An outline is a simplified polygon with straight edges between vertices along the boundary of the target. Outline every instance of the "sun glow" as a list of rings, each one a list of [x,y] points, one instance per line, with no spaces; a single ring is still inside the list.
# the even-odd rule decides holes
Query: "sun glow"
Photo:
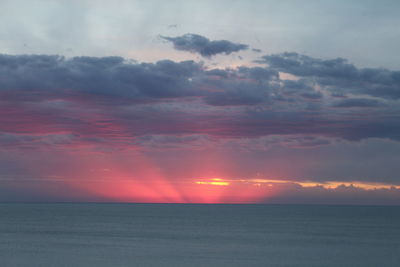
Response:
[[[238,178],[225,177],[222,169],[218,176],[204,177],[173,178],[165,175],[155,162],[142,153],[134,152],[136,154],[128,154],[117,161],[111,161],[106,157],[98,157],[91,155],[81,155],[78,170],[87,169],[86,173],[70,171],[69,177],[60,178],[56,177],[51,178],[58,183],[63,182],[67,186],[74,188],[76,198],[80,196],[96,201],[117,202],[152,203],[264,203],[275,197],[299,188],[322,188],[326,190],[334,190],[344,188],[353,188],[362,190],[389,189],[393,188],[400,189],[397,185],[360,182],[342,182],[338,181],[322,182],[309,181],[305,180],[299,181],[294,179],[290,180],[277,178],[269,179],[260,177]],[[199,164],[199,166],[207,166],[207,164]]]
[[[212,181],[197,181],[194,183],[198,184],[207,185],[226,186],[229,186],[231,182],[223,181],[223,179],[218,178],[214,178],[212,179],[210,180]]]

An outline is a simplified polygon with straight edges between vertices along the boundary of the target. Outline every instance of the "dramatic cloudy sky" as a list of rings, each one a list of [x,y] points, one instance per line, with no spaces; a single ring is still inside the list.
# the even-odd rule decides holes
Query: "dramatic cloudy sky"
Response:
[[[395,1],[222,1],[51,1],[39,0],[31,1],[1,0],[0,9],[0,201],[118,201],[141,202],[375,204],[400,204],[400,41],[400,2]]]

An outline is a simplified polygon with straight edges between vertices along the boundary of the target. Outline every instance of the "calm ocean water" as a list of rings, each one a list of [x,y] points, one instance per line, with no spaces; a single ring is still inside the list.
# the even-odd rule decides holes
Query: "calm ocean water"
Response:
[[[400,266],[400,207],[331,206],[269,205],[201,205],[167,204],[0,204],[0,266],[86,266],[249,266],[329,266],[396,267]]]

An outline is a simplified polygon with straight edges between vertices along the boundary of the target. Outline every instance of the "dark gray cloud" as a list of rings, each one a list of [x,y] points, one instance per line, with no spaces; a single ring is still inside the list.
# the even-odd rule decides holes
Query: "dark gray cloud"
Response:
[[[334,107],[348,108],[349,107],[367,107],[365,108],[372,107],[378,107],[383,105],[383,103],[382,102],[375,99],[359,98],[351,98],[349,99],[344,99],[337,101],[336,100],[333,104]]]
[[[7,78],[0,80],[0,91],[7,92],[9,97],[14,96],[20,98],[58,98],[62,95],[67,98],[82,97],[86,94],[88,99],[94,98],[98,99],[105,98],[118,99],[122,101],[144,101],[151,98],[166,98],[193,95],[192,88],[188,80],[193,74],[201,69],[201,65],[192,61],[176,62],[166,60],[155,63],[145,63],[125,62],[123,58],[117,57],[105,57],[101,58],[87,57],[77,57],[69,59],[58,56],[36,55],[26,55],[20,56],[0,55],[0,75]]]
[[[346,59],[340,58],[326,60],[318,59],[303,55],[293,52],[284,52],[286,53],[263,56],[263,60],[258,62],[264,63],[263,62],[267,63],[272,67],[279,70],[299,76],[310,76],[333,77],[344,79],[349,79],[357,77],[358,73],[356,67],[348,63]]]
[[[248,45],[238,43],[234,43],[230,41],[226,40],[214,40],[212,41],[205,37],[197,34],[192,34],[188,33],[181,36],[173,37],[161,36],[162,39],[169,41],[173,43],[175,49],[194,53],[198,53],[204,57],[210,57],[219,54],[229,54],[243,50],[248,49]]]
[[[240,67],[232,69],[208,69],[200,63],[189,61],[178,62],[164,60],[153,63],[141,63],[117,57],[106,57],[102,58],[86,57],[66,58],[58,56],[34,55],[13,56],[0,54],[0,101],[1,107],[0,130],[10,134],[42,134],[49,135],[59,133],[72,136],[75,143],[95,143],[108,144],[108,140],[122,144],[133,144],[136,137],[143,135],[185,135],[202,134],[225,138],[249,138],[273,135],[290,135],[297,134],[350,140],[354,141],[369,138],[387,138],[400,141],[400,122],[397,101],[377,100],[358,96],[368,88],[372,88],[378,82],[392,88],[396,87],[397,72],[382,71],[383,76],[370,77],[361,83],[356,73],[367,73],[359,70],[342,59],[325,61],[288,53],[286,56],[273,56],[273,63],[265,67]],[[282,80],[277,72],[282,70],[302,77],[297,80]],[[332,91],[337,92],[343,84],[342,98],[332,96]],[[318,145],[321,139],[303,141],[304,147],[308,143]],[[8,136],[0,141],[6,144],[13,137]],[[56,142],[48,136],[43,142]],[[367,107],[375,107],[368,110],[368,115],[364,114]],[[351,74],[344,74],[344,69],[348,69]],[[26,139],[18,137],[22,144]],[[304,70],[298,66],[304,64]]]
[[[305,148],[318,146],[331,144],[332,142],[331,140],[317,137],[313,136],[300,136],[298,137],[288,137],[283,140],[283,144],[289,147],[300,148]]]
[[[263,56],[259,63],[265,63],[277,70],[288,73],[314,81],[332,92],[336,94],[344,94],[348,93],[357,94],[363,94],[388,99],[400,99],[400,71],[392,71],[381,68],[358,68],[343,58],[329,59],[319,59],[292,52],[286,52],[281,54]]]
[[[298,96],[312,100],[312,99],[317,100],[323,98],[323,94],[319,91],[317,91],[315,87],[315,83],[309,80],[305,79],[301,79],[299,80],[284,80],[282,86],[281,93],[282,91],[282,97],[283,97],[287,100],[293,99],[293,97],[300,97]]]
[[[139,63],[118,57],[106,57],[102,58],[86,57],[78,57],[67,59],[61,56],[31,55],[14,56],[8,55],[0,55],[0,75],[5,78],[0,81],[0,92],[3,98],[36,101],[55,99],[66,99],[80,101],[115,104],[142,103],[158,101],[168,98],[193,97],[204,97],[205,101],[212,105],[251,105],[263,102],[269,97],[271,87],[270,83],[278,78],[278,72],[272,69],[256,67],[250,68],[242,67],[237,70],[206,70],[202,64],[191,61],[175,62],[168,60],[164,60],[153,63]]]
[[[278,72],[274,70],[265,68],[257,67],[247,68],[249,67],[240,67],[236,70],[225,71],[217,70],[210,71],[206,74],[219,76],[219,79],[206,80],[206,85],[212,88],[216,88],[215,92],[207,94],[204,99],[207,104],[218,106],[254,105],[268,102],[271,98],[274,92],[278,89],[275,83],[278,79]]]

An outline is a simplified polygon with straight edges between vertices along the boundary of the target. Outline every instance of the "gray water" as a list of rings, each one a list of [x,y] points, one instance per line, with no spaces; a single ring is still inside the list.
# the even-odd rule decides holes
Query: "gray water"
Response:
[[[269,205],[196,205],[174,204],[0,204],[0,267],[27,266],[171,266],[322,266],[381,267],[400,266],[400,207],[331,206]]]

